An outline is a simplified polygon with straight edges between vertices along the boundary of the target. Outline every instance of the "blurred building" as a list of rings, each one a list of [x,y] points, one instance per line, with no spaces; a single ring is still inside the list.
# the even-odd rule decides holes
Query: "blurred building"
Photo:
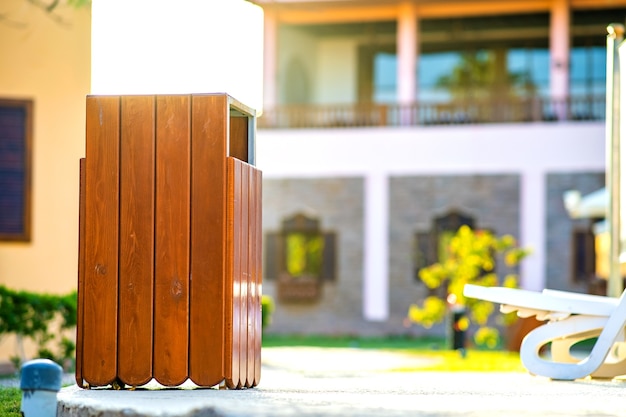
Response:
[[[554,0],[419,0],[255,0],[264,10],[264,111],[258,122],[258,163],[264,173],[265,291],[278,301],[271,332],[378,334],[424,333],[425,329],[404,326],[408,306],[428,292],[417,276],[420,268],[439,259],[442,241],[462,224],[512,236],[534,252],[520,265],[521,286],[533,290],[548,288],[597,293],[592,226],[594,219],[570,219],[563,203],[563,192],[574,189],[586,194],[604,187],[606,47],[607,25],[626,19],[626,1]]]
[[[425,333],[425,329],[404,326],[408,306],[427,294],[416,273],[421,267],[438,260],[440,241],[462,223],[515,237],[534,251],[519,269],[525,289],[555,288],[587,292],[596,287],[592,219],[570,219],[563,203],[563,191],[574,189],[586,194],[604,186],[605,45],[607,24],[626,19],[626,0],[425,0],[415,1],[377,0],[252,0],[265,11],[265,39],[264,111],[258,122],[257,161],[264,174],[264,292],[275,297],[277,306],[269,332],[366,334]],[[84,155],[85,97],[90,91],[91,20],[89,8],[75,9],[60,1],[51,12],[39,2],[4,0],[0,6],[0,112],[11,119],[16,113],[31,142],[21,144],[31,157],[20,169],[25,176],[17,193],[18,203],[2,201],[19,214],[10,221],[0,220],[0,283],[12,288],[44,292],[67,293],[76,287],[78,219],[78,160]],[[0,347],[0,359],[15,353],[13,340],[6,338]],[[0,177],[7,179],[5,168],[15,161],[0,158]],[[228,47],[246,55],[246,45],[231,43]],[[0,198],[9,194],[0,184]]]

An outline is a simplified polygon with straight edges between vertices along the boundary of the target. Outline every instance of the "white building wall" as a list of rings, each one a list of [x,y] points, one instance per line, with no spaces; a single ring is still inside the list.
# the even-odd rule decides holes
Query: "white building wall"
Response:
[[[533,248],[533,254],[524,260],[521,266],[522,287],[532,290],[539,290],[545,287],[545,211],[546,201],[545,180],[547,173],[602,171],[605,166],[604,124],[600,122],[578,122],[572,123],[501,124],[461,126],[358,129],[258,130],[257,161],[266,178],[302,178],[348,176],[361,176],[366,178],[366,205],[364,254],[364,317],[373,320],[386,320],[388,309],[388,200],[386,184],[390,176],[458,174],[515,174],[521,177],[521,228],[520,245]]]
[[[316,81],[315,102],[319,104],[326,104],[349,103],[356,102],[357,98],[357,73],[358,45],[356,40],[346,39],[328,39],[319,42],[317,52],[318,59],[315,73]]]
[[[307,81],[310,96],[315,89],[315,73],[317,58],[317,44],[315,38],[296,28],[291,27],[281,26],[279,36],[279,43],[278,48],[281,52],[278,54],[277,77],[280,84],[278,89],[279,93],[279,103],[285,103],[287,95],[290,91],[290,87],[287,83],[290,78],[287,73],[290,67],[290,63],[295,60],[299,60],[306,72],[304,75]]]

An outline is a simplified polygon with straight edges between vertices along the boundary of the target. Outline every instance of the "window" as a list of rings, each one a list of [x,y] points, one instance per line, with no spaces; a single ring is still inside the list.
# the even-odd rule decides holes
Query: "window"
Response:
[[[14,100],[0,99],[0,241],[30,241],[31,229],[30,215],[31,209],[31,156],[33,108],[33,103],[29,100]]]
[[[335,280],[336,238],[335,233],[322,231],[319,224],[319,220],[306,216],[300,212],[282,221],[282,227],[280,231],[267,233],[265,240],[265,271],[264,278],[268,280],[276,280],[277,286],[278,300],[284,302],[315,301],[322,295],[323,282],[331,282]]]

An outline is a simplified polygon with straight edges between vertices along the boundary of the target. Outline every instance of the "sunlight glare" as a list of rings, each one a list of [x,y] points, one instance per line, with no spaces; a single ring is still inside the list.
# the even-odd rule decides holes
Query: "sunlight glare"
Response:
[[[92,67],[91,94],[174,94],[226,92],[238,100],[260,112],[262,105],[263,13],[261,8],[243,0],[92,0]]]

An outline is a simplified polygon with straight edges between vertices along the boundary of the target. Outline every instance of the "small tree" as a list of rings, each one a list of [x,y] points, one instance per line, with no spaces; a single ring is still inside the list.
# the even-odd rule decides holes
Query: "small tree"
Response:
[[[436,296],[430,296],[425,299],[421,307],[413,303],[409,308],[408,319],[427,328],[446,319],[448,308],[447,303],[465,308],[470,320],[479,326],[474,336],[476,344],[493,348],[499,343],[499,331],[494,327],[489,327],[489,319],[494,310],[493,303],[483,300],[464,298],[463,291],[465,284],[492,286],[517,287],[518,277],[513,271],[500,279],[495,271],[496,259],[501,258],[509,269],[515,268],[523,258],[529,254],[529,250],[518,247],[515,239],[509,235],[498,237],[487,231],[475,230],[463,225],[450,240],[440,261],[420,270],[419,277],[427,287],[433,289],[444,287],[448,296],[446,300]],[[466,320],[458,324],[464,331],[470,323]]]

